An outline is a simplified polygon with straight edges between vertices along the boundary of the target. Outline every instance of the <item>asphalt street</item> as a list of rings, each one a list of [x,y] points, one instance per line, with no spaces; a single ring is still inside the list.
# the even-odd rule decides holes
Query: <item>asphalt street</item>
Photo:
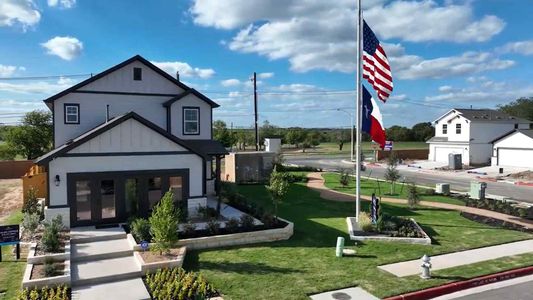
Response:
[[[412,181],[419,185],[430,186],[435,186],[436,183],[449,183],[452,190],[464,192],[468,191],[470,187],[470,183],[472,179],[461,177],[455,177],[448,175],[430,174],[419,172],[415,169],[413,171],[409,170],[399,170],[401,175],[405,177],[405,181]],[[299,156],[293,155],[286,155],[284,158],[286,163],[298,165],[302,165],[320,168],[327,171],[337,171],[343,169],[353,168],[353,165],[342,161],[350,158],[346,157],[339,157],[316,155]],[[506,183],[492,182],[488,182],[486,193],[488,194],[502,196],[525,202],[533,203],[533,187],[519,186]],[[361,173],[363,176],[384,179],[385,168],[374,166]]]
[[[518,284],[490,290],[453,299],[457,300],[500,300],[504,299],[515,300],[529,300],[533,299],[533,280],[528,282]]]

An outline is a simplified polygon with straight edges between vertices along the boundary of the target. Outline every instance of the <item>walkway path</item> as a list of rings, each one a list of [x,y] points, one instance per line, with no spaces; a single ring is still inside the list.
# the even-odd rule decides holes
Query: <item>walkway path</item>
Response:
[[[529,229],[533,229],[533,220],[530,220],[505,214],[482,209],[439,202],[422,201],[418,204],[425,206],[446,209],[459,211],[489,217],[523,226]],[[319,192],[322,198],[333,201],[350,202],[355,201],[355,195],[332,190],[328,188],[324,185],[324,180],[322,177],[322,173],[318,172],[308,173],[307,177],[308,177],[307,187]],[[401,204],[407,204],[407,200],[403,199],[381,197],[381,201],[390,203]],[[360,199],[370,201],[372,197],[362,195]]]
[[[484,261],[496,259],[503,257],[523,254],[533,252],[533,240],[527,240],[523,241],[515,242],[487,247],[457,252],[435,256],[431,256],[432,270],[437,270],[460,266],[467,265]],[[421,270],[421,259],[416,259],[387,265],[377,266],[381,269],[400,277],[420,274]]]

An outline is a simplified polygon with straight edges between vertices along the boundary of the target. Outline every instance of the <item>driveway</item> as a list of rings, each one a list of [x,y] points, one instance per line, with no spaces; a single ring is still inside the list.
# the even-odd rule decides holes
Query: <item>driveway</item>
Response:
[[[470,190],[470,181],[475,180],[475,177],[458,176],[453,173],[432,172],[428,170],[424,170],[413,168],[403,167],[399,169],[400,174],[405,177],[405,181],[413,181],[420,185],[433,186],[437,183],[450,183],[452,190],[466,192]],[[327,171],[335,171],[353,168],[353,165],[345,162],[349,158],[344,156],[320,156],[316,155],[310,156],[302,156],[288,155],[284,157],[286,163],[300,165],[305,165],[323,169]],[[533,187],[512,185],[513,184],[494,182],[487,182],[487,194],[506,197],[525,202],[533,203]],[[385,168],[380,166],[369,166],[366,171],[362,172],[362,176],[384,179]]]

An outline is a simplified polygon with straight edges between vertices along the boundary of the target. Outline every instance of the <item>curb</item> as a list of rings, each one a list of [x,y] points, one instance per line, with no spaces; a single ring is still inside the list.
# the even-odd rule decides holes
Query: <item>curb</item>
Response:
[[[533,183],[531,182],[524,182],[521,181],[513,183],[516,185],[523,186],[532,186],[533,188]]]
[[[488,275],[478,277],[463,281],[454,282],[426,289],[400,295],[384,298],[384,300],[418,300],[431,299],[440,296],[484,285],[528,275],[533,274],[533,266],[521,268],[507,271]]]

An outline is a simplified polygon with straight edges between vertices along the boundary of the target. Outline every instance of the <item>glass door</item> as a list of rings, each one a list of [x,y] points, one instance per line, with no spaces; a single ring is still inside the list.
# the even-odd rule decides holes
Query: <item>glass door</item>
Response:
[[[116,193],[115,180],[111,179],[100,180],[100,216],[102,220],[111,219],[116,218]]]
[[[90,181],[88,180],[79,180],[75,182],[75,192],[76,222],[86,222],[91,221],[92,217],[92,195]]]

